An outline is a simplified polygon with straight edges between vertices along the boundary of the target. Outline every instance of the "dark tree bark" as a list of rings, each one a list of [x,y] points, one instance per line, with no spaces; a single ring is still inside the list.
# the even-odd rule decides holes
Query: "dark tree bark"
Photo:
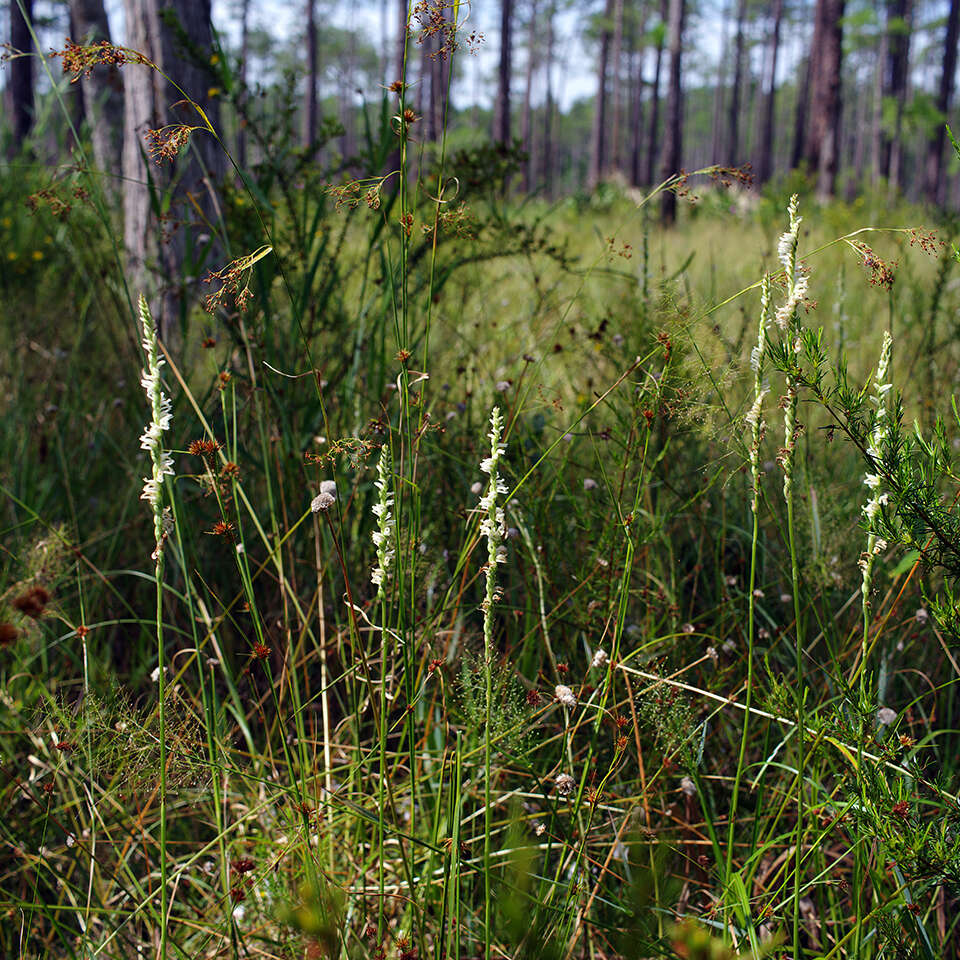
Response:
[[[28,24],[33,22],[33,0],[24,0],[22,12],[18,0],[12,0],[10,7],[10,45],[17,55],[10,61],[9,74],[9,93],[11,109],[14,151],[21,148],[32,127],[34,120],[34,73],[33,42]]]
[[[653,185],[656,170],[660,100],[660,83],[662,68],[664,41],[664,34],[662,29],[658,35],[655,56],[655,67],[651,90],[651,104],[647,143],[647,153],[644,180],[646,185]],[[661,0],[660,7],[661,23],[665,28],[668,18],[669,0]]]
[[[501,21],[500,54],[498,69],[498,85],[494,124],[494,140],[508,145],[512,138],[511,107],[512,45],[513,16],[514,0],[501,0]]]
[[[839,128],[841,109],[842,25],[846,0],[818,0],[817,4],[811,57],[812,63],[810,125],[805,155],[810,170],[817,174],[817,194],[822,199],[833,196],[839,160]]]
[[[545,85],[545,95],[543,129],[543,183],[548,197],[552,197],[554,186],[553,126],[555,107],[553,89],[553,61],[555,49],[555,28],[556,0],[551,0],[546,15]]]
[[[123,124],[123,84],[119,69],[114,66],[100,66],[79,81],[85,118],[89,122],[94,161],[98,169],[111,174],[117,171],[120,160]],[[102,0],[70,0],[70,15],[74,41],[86,45],[111,40],[109,25]]]
[[[124,179],[124,235],[131,286],[134,291],[146,289],[148,266],[164,279],[157,313],[162,336],[170,342],[184,306],[183,265],[187,233],[192,233],[195,249],[203,246],[201,235],[210,236],[217,219],[213,185],[223,173],[223,153],[211,135],[199,130],[191,134],[190,143],[172,163],[162,167],[152,162],[148,170],[144,136],[150,130],[177,123],[197,126],[201,121],[196,111],[155,69],[130,65],[124,74],[124,139],[122,163]],[[205,101],[211,79],[207,69],[212,43],[210,0],[170,0],[162,6],[158,0],[124,0],[128,46],[145,54],[202,106],[215,130],[220,127],[217,101]],[[173,196],[163,226],[163,242],[159,242],[160,225],[153,219],[148,179],[157,191],[169,190]]]
[[[630,87],[632,96],[630,104],[630,129],[631,133],[630,152],[630,181],[633,186],[640,186],[642,177],[641,162],[644,130],[643,117],[643,91],[644,39],[646,32],[647,5],[644,3],[639,23],[632,19],[630,43],[632,49],[634,62]]]
[[[607,80],[609,64],[611,37],[609,25],[613,12],[614,0],[606,0],[603,25],[601,30],[597,72],[597,89],[591,138],[590,168],[588,174],[588,186],[593,187],[599,183],[606,166],[607,88]]]
[[[538,0],[533,0],[531,7],[528,27],[527,46],[527,59],[525,73],[524,95],[521,118],[521,141],[527,157],[523,172],[523,192],[530,192],[534,168],[534,154],[532,140],[532,95],[533,79],[536,62],[536,42],[538,22]]]
[[[306,6],[307,56],[307,79],[306,102],[303,136],[303,144],[308,147],[316,143],[318,127],[318,58],[316,16],[315,0],[307,0]]]
[[[884,102],[894,101],[895,107],[894,130],[889,132],[881,126],[880,133],[880,175],[889,180],[892,187],[896,188],[899,184],[902,117],[906,99],[912,10],[912,0],[888,0],[886,7],[886,52],[884,65],[882,94]]]
[[[946,138],[944,123],[953,99],[957,63],[958,45],[960,41],[960,0],[951,0],[946,27],[944,44],[943,65],[937,93],[936,106],[943,120],[939,121],[928,142],[925,169],[924,193],[929,202],[942,205],[946,198],[946,185],[943,173],[944,153]]]
[[[741,93],[743,73],[745,38],[744,34],[747,8],[746,0],[739,0],[734,47],[734,70],[731,89],[731,96],[728,108],[727,139],[727,153],[728,161],[732,164],[736,164],[739,159],[739,124],[741,108]]]
[[[790,168],[795,169],[800,166],[806,151],[807,137],[807,123],[810,95],[810,89],[815,59],[811,51],[811,55],[807,57],[798,73],[800,78],[798,84],[797,96],[794,113],[794,121],[793,138],[790,159]]]
[[[779,51],[783,9],[783,0],[774,0],[771,11],[772,26],[769,47],[767,85],[764,93],[759,138],[757,172],[757,180],[761,185],[769,181],[774,169],[773,146],[773,136],[775,116],[776,78]]]
[[[723,126],[719,119],[723,114],[723,109],[729,41],[728,32],[728,23],[732,6],[728,4],[724,8],[724,14],[722,20],[722,27],[721,42],[714,88],[712,134],[710,156],[710,161],[714,163],[720,162],[723,149]]]
[[[622,169],[621,158],[621,120],[623,35],[624,5],[623,0],[614,0],[614,27],[612,45],[611,96],[611,130],[609,159],[607,165],[618,171]],[[601,176],[607,171],[601,170]]]
[[[682,116],[683,112],[682,89],[682,48],[685,14],[685,0],[670,0],[668,28],[670,63],[665,138],[661,175],[661,179],[665,180],[680,170],[682,151]],[[661,219],[664,224],[672,224],[676,218],[677,199],[674,190],[666,190],[661,195]]]
[[[241,8],[241,49],[238,76],[241,101],[244,109],[248,101],[247,92],[247,64],[249,56],[249,14],[251,0],[243,0]],[[245,108],[239,119],[239,125],[237,135],[237,160],[241,169],[245,169],[247,162],[246,119]]]

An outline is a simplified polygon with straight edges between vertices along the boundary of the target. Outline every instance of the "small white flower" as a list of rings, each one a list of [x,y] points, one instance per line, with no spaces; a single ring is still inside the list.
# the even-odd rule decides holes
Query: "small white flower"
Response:
[[[246,911],[245,906],[241,903],[233,907],[232,916],[234,922],[239,923],[243,921]]]
[[[924,624],[928,622],[929,616],[928,612],[925,607],[920,607],[915,612],[914,617],[916,621],[921,624]]]
[[[604,667],[609,663],[609,656],[606,650],[599,648],[594,652],[591,664],[592,668],[597,669]]]
[[[506,392],[510,389],[511,385],[510,381],[505,380],[501,380],[496,383],[495,387],[496,391],[502,393]]]
[[[583,487],[584,491],[592,491],[598,487],[598,483],[592,478],[585,478],[583,481]]]
[[[686,796],[691,797],[695,796],[697,792],[696,786],[693,780],[689,776],[684,776],[681,780],[680,785],[680,789]]]
[[[691,623],[687,622],[682,625],[681,629],[683,633],[687,634],[691,634],[695,632],[695,626]]]
[[[321,482],[320,487],[320,494],[327,494],[336,499],[337,493],[337,488],[334,480],[327,479]]]
[[[479,481],[475,481],[471,486],[471,493],[475,495],[480,495],[483,490],[483,483]]]
[[[538,821],[534,826],[534,832],[537,837],[543,836],[546,831],[546,827],[544,823]]]
[[[877,712],[877,721],[884,726],[889,726],[895,722],[898,716],[898,712],[888,707],[881,707]]]
[[[569,796],[574,790],[576,786],[576,781],[570,774],[564,773],[559,773],[554,781],[558,792],[561,796]]]
[[[571,688],[563,684],[555,686],[555,697],[560,704],[567,708],[572,708],[576,707],[577,703],[576,697]]]
[[[326,511],[335,503],[335,496],[327,492],[320,492],[311,502],[311,508],[312,512],[317,513],[322,511]]]

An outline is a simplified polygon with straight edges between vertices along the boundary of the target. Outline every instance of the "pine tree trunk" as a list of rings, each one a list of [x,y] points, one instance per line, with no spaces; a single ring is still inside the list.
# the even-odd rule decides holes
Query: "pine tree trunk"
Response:
[[[612,49],[611,92],[611,126],[610,151],[608,166],[617,171],[621,170],[621,134],[622,66],[623,40],[623,0],[614,0],[614,25]]]
[[[649,186],[653,186],[657,164],[658,153],[657,149],[659,126],[660,86],[664,46],[662,36],[657,41],[654,76],[651,89],[651,106],[648,131],[646,164],[645,168],[644,183]],[[668,8],[669,0],[661,0],[660,10],[662,23],[666,25],[668,18]]]
[[[210,224],[219,219],[212,185],[221,178],[224,167],[222,150],[210,134],[194,130],[189,144],[172,163],[147,165],[144,137],[148,131],[176,123],[198,126],[198,112],[154,69],[130,65],[124,73],[124,138],[122,164],[124,179],[124,238],[132,290],[139,291],[148,287],[147,266],[152,265],[164,280],[157,312],[162,335],[172,346],[178,318],[185,314],[183,265],[187,232],[197,253],[210,241]],[[214,128],[219,130],[219,112],[216,100],[206,100],[211,78],[207,68],[213,44],[209,0],[175,0],[160,8],[158,0],[124,0],[127,30],[127,46],[144,53],[203,108]],[[169,209],[161,229],[152,214],[148,178],[157,192],[172,191]],[[204,220],[197,221],[196,207],[202,211]]]
[[[85,118],[89,122],[94,162],[98,170],[112,174],[119,169],[123,121],[123,87],[121,73],[116,66],[100,66],[78,82],[82,93]],[[70,0],[71,28],[74,32],[73,41],[86,45],[111,40],[109,25],[102,0]]]
[[[943,170],[946,138],[944,123],[952,102],[957,64],[958,42],[960,38],[960,0],[951,0],[947,21],[944,44],[943,65],[938,88],[936,103],[937,109],[944,119],[937,122],[935,130],[928,140],[925,173],[924,193],[929,202],[942,205],[946,198],[945,180]]]
[[[552,198],[554,189],[553,125],[554,115],[553,72],[553,60],[555,53],[555,28],[556,0],[551,0],[547,13],[546,32],[545,77],[545,93],[542,152],[543,156],[543,182],[547,196]]]
[[[839,158],[839,128],[841,108],[842,24],[846,0],[818,0],[811,56],[816,55],[813,61],[809,135],[805,155],[810,170],[817,173],[817,195],[823,200],[834,194]]]
[[[610,53],[611,35],[608,25],[612,16],[614,0],[606,0],[604,16],[604,24],[601,32],[597,71],[597,89],[591,140],[590,165],[588,175],[588,185],[592,188],[598,184],[606,168],[607,86],[607,79]]]
[[[728,110],[728,122],[727,155],[729,163],[736,164],[739,159],[739,130],[741,91],[743,75],[745,37],[744,36],[746,13],[746,0],[739,0],[734,49],[734,71],[731,89],[731,97]]]
[[[13,146],[15,152],[21,148],[32,127],[34,120],[34,71],[33,42],[28,25],[33,23],[33,0],[23,0],[23,11],[16,0],[12,0],[10,7],[10,45],[14,51],[24,55],[12,58],[9,67],[9,91],[12,120]]]
[[[795,169],[800,166],[806,151],[808,114],[810,94],[810,87],[812,80],[815,56],[812,50],[810,55],[806,59],[799,73],[799,78],[794,114],[794,125],[792,146],[790,160],[790,168]]]
[[[682,47],[685,13],[685,0],[670,0],[668,29],[670,60],[665,140],[660,180],[665,180],[680,171],[682,151],[682,116],[683,112],[682,89]],[[661,221],[668,226],[676,220],[677,199],[674,190],[666,190],[661,195]]]
[[[494,125],[494,140],[504,144],[510,144],[512,140],[511,107],[512,43],[512,24],[514,0],[501,0],[501,22],[500,55],[498,69],[498,86]]]
[[[773,138],[775,115],[776,81],[783,8],[783,0],[775,0],[771,11],[772,25],[769,53],[767,88],[764,94],[759,139],[757,176],[759,184],[765,184],[771,177],[774,169]]]
[[[538,0],[533,0],[530,13],[527,42],[527,60],[525,74],[524,96],[521,119],[521,141],[527,156],[523,172],[523,189],[525,193],[530,191],[532,182],[534,166],[534,157],[532,139],[532,92],[533,78],[536,61],[535,53],[537,28],[538,24],[537,16]]]
[[[728,23],[730,17],[731,5],[726,5],[724,9],[720,49],[717,67],[713,101],[713,117],[710,162],[717,163],[722,162],[723,144],[723,126],[720,121],[723,111],[727,64],[729,48]]]
[[[241,13],[241,49],[238,76],[242,108],[238,120],[237,145],[237,162],[242,171],[246,169],[247,159],[246,125],[247,121],[245,107],[248,102],[247,91],[247,63],[249,55],[249,14],[251,0],[242,0]]]
[[[899,186],[899,159],[902,118],[906,96],[908,73],[910,36],[912,12],[912,0],[887,0],[886,51],[883,81],[883,103],[893,101],[895,112],[893,131],[887,131],[881,126],[880,161],[880,175],[888,180],[893,190]]]
[[[306,0],[307,77],[306,103],[303,136],[303,145],[308,148],[316,144],[318,128],[318,62],[316,12],[315,0]]]

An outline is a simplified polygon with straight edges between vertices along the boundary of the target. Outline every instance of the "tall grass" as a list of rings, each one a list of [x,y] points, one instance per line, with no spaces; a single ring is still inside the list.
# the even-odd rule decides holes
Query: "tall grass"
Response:
[[[643,214],[649,199],[607,189],[551,207],[509,196],[510,156],[423,144],[402,82],[371,117],[362,157],[325,159],[349,177],[333,181],[284,145],[221,192],[229,262],[201,289],[202,270],[186,262],[183,280],[213,297],[193,313],[176,354],[153,336],[148,306],[130,317],[96,207],[56,216],[49,200],[72,181],[34,170],[38,211],[27,213],[5,185],[0,209],[16,242],[0,274],[0,290],[23,319],[4,328],[4,586],[0,598],[3,782],[0,954],[31,956],[631,957],[824,957],[949,956],[957,951],[956,636],[953,583],[960,566],[951,450],[959,425],[921,404],[947,395],[959,369],[950,318],[958,305],[949,249],[889,218],[867,248],[857,209],[752,194],[705,189],[674,232],[657,233]],[[144,366],[150,397],[149,463],[135,440],[148,414],[135,372]],[[888,325],[896,348],[889,364],[870,379]],[[863,511],[863,474],[886,494]],[[766,431],[778,404],[787,417],[784,440]],[[723,243],[736,227],[746,239],[735,257]],[[149,511],[139,501],[145,469],[150,472]],[[913,389],[927,369],[939,383]],[[688,189],[680,177],[653,190]]]

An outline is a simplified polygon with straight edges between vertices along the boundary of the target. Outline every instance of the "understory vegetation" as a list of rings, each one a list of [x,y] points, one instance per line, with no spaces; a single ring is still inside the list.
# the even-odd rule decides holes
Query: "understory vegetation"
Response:
[[[943,957],[960,951],[958,495],[958,277],[954,225],[910,206],[817,204],[799,174],[758,194],[728,170],[667,181],[683,200],[677,228],[660,230],[647,197],[612,184],[551,204],[510,194],[517,167],[509,150],[420,153],[401,87],[370,120],[363,156],[326,170],[272,131],[274,148],[257,166],[218,185],[217,220],[179,225],[191,235],[180,275],[129,288],[109,193],[78,152],[66,166],[24,165],[0,182],[2,334],[0,626],[0,956],[67,957],[369,957],[394,960],[490,957]],[[212,129],[158,131],[174,159]],[[156,283],[175,287],[181,309],[169,314]],[[380,178],[399,142],[401,176]]]

